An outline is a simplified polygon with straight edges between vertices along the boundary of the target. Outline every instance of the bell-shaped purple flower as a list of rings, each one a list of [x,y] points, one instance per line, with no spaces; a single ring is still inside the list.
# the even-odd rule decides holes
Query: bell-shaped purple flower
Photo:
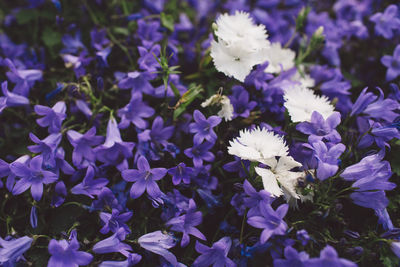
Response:
[[[146,191],[153,199],[157,199],[161,194],[159,187],[156,182],[161,179],[166,175],[167,171],[165,168],[155,168],[151,169],[149,163],[145,157],[141,156],[137,162],[137,170],[129,169],[122,172],[123,179],[129,182],[134,182],[131,188],[130,192],[130,196],[135,199],[139,197]]]
[[[341,143],[332,145],[330,148],[324,142],[320,141],[315,142],[310,145],[314,152],[314,156],[317,160],[318,164],[317,171],[317,176],[320,180],[324,180],[332,176],[336,173],[338,169],[339,159],[340,155],[345,151],[346,147]]]
[[[37,144],[35,145],[28,146],[28,148],[31,152],[36,153],[41,153],[45,165],[49,165],[50,168],[55,167],[56,163],[56,157],[55,159],[56,154],[55,152],[57,148],[61,141],[62,135],[59,133],[51,134],[42,140],[41,140],[36,136],[32,133],[29,134],[31,140],[35,143]]]
[[[65,102],[61,101],[59,101],[51,108],[46,106],[40,105],[35,105],[34,109],[37,114],[43,117],[36,120],[38,124],[42,127],[48,127],[49,134],[50,133],[59,133],[61,129],[61,126],[62,122],[66,117],[66,107]]]
[[[0,98],[0,114],[5,107],[11,107],[29,105],[29,99],[24,96],[8,91],[8,85],[7,81],[6,81],[1,84],[3,96],[1,97]]]
[[[107,253],[118,252],[128,257],[128,256],[131,253],[127,252],[133,249],[128,245],[122,242],[121,241],[125,240],[126,234],[127,234],[124,228],[121,227],[111,236],[95,244],[93,248],[93,251],[98,254],[103,254]]]
[[[14,195],[18,195],[24,192],[31,187],[31,193],[34,200],[38,201],[41,199],[43,192],[43,184],[49,184],[54,182],[58,179],[57,175],[51,172],[42,169],[43,158],[39,155],[31,159],[29,166],[26,164],[18,162],[13,162],[10,166],[11,170],[16,176],[21,178],[16,182],[12,192]]]
[[[93,256],[87,252],[83,252],[78,250],[80,246],[76,236],[76,232],[72,232],[69,241],[65,240],[58,240],[52,239],[49,244],[48,249],[51,256],[48,262],[48,267],[59,266],[69,266],[73,267],[84,266],[88,265],[92,260]]]
[[[193,267],[217,266],[221,266],[233,267],[237,265],[229,258],[228,259],[228,254],[232,244],[232,240],[228,237],[223,237],[212,245],[212,247],[208,247],[202,244],[197,241],[195,247],[196,251],[201,254],[193,263]]]
[[[154,231],[156,232],[149,233],[142,236],[138,239],[138,242],[141,247],[145,249],[161,256],[170,263],[174,266],[178,266],[177,260],[174,254],[167,250],[175,246],[175,241],[170,235],[162,233],[161,231]]]
[[[134,253],[130,253],[125,261],[105,261],[101,263],[100,263],[99,267],[130,267],[135,265],[140,262],[140,261],[142,258],[142,256],[138,254]]]
[[[248,217],[251,217],[260,214],[259,207],[263,205],[267,205],[271,204],[272,200],[270,193],[269,193],[265,190],[260,190],[258,193],[256,190],[248,181],[249,180],[245,180],[243,184],[243,188],[246,195],[243,200],[245,206],[250,209],[249,210],[247,214]]]
[[[0,265],[3,266],[15,266],[16,264],[22,256],[30,247],[33,240],[33,239],[27,236],[25,236],[20,238],[14,239],[6,238],[5,240],[1,238],[0,239]]]
[[[133,142],[124,142],[121,137],[120,132],[118,128],[117,123],[114,118],[110,118],[107,127],[107,133],[105,143],[95,148],[94,151],[98,160],[106,164],[113,165],[117,167],[120,171],[124,170],[128,168],[128,164],[127,159],[133,157],[132,151],[135,145]]]
[[[85,195],[93,199],[95,194],[96,195],[100,194],[101,190],[109,183],[108,179],[104,178],[102,178],[94,179],[95,175],[95,171],[93,167],[94,166],[88,166],[85,177],[84,178],[82,182],[76,185],[71,189],[71,193],[73,194],[80,195]]]

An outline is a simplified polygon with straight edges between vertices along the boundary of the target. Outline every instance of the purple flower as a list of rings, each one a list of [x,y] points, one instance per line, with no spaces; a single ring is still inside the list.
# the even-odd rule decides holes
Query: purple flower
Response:
[[[166,146],[168,144],[167,140],[173,135],[174,131],[174,126],[172,126],[164,127],[164,122],[162,118],[163,117],[158,116],[154,119],[151,130],[146,130],[139,134],[138,135],[138,139],[143,142],[151,141],[152,142],[154,147],[156,147],[160,145]]]
[[[134,253],[130,253],[125,261],[105,261],[100,264],[99,267],[130,267],[136,265],[142,258],[142,256],[138,254]]]
[[[146,105],[142,100],[142,94],[139,92],[133,92],[130,101],[124,108],[118,110],[118,114],[121,118],[121,122],[119,124],[119,128],[123,129],[127,128],[131,122],[137,127],[144,130],[147,126],[147,122],[143,118],[151,117],[155,113],[154,109]]]
[[[118,87],[122,89],[131,89],[136,91],[134,92],[140,92],[148,94],[152,94],[154,90],[154,88],[149,81],[153,79],[154,79],[154,74],[153,74],[149,72],[143,72],[141,73],[136,71],[134,72],[130,72],[126,74],[124,73],[115,73],[116,78],[117,76],[118,83]]]
[[[31,152],[36,153],[41,153],[45,165],[49,165],[51,167],[55,167],[56,165],[56,154],[55,152],[57,147],[61,141],[62,135],[59,133],[51,134],[42,140],[41,140],[32,133],[29,134],[30,139],[37,145],[32,145],[27,147]]]
[[[295,249],[290,246],[289,246],[285,248],[284,253],[286,259],[275,259],[274,262],[274,267],[306,267],[308,266],[308,262],[309,256],[306,252],[300,252],[300,253]]]
[[[174,185],[177,185],[181,183],[182,180],[184,184],[189,184],[194,171],[193,168],[189,167],[188,166],[187,168],[185,163],[179,163],[177,166],[169,169],[168,172],[172,177],[172,181]]]
[[[130,233],[130,229],[129,228],[125,223],[126,222],[132,217],[133,213],[129,211],[129,212],[122,213],[117,209],[112,209],[112,213],[111,214],[109,213],[101,212],[99,216],[101,220],[104,225],[103,226],[100,230],[100,233],[105,234],[107,234],[110,230],[114,233],[121,227],[125,229],[126,233]]]
[[[60,205],[64,203],[65,199],[66,195],[67,197],[67,192],[65,184],[61,181],[62,182],[58,182],[55,186],[54,194],[52,200],[51,205],[55,207],[59,207]]]
[[[271,196],[266,190],[260,190],[258,193],[254,187],[247,181],[249,180],[245,180],[243,184],[243,188],[246,195],[244,199],[244,203],[247,208],[249,208],[249,210],[247,216],[250,217],[255,216],[260,214],[259,207],[265,205],[270,205],[272,201]]]
[[[8,85],[7,81],[6,81],[1,84],[3,96],[1,97],[0,98],[0,113],[7,107],[11,107],[29,105],[29,99],[24,96],[8,91]]]
[[[90,33],[91,39],[91,43],[93,47],[97,50],[101,50],[110,43],[110,41],[107,37],[107,33],[106,29],[93,29]],[[83,47],[82,42],[81,44],[79,40],[79,45],[82,45]]]
[[[209,151],[214,145],[213,143],[207,141],[201,144],[194,144],[194,146],[190,148],[185,149],[184,154],[188,157],[193,159],[193,163],[195,167],[201,167],[203,163],[203,160],[210,162],[214,160],[215,158],[214,154],[213,153]]]
[[[250,111],[254,109],[257,105],[258,104],[254,101],[250,101],[249,103],[249,93],[241,86],[234,86],[232,89],[233,93],[229,98],[234,108],[234,117],[238,117],[239,116],[245,118],[249,117],[250,113]]]
[[[100,194],[101,190],[109,183],[108,179],[104,178],[94,179],[95,175],[95,172],[93,166],[88,166],[85,177],[84,178],[82,182],[76,185],[71,189],[71,193],[73,194],[80,195],[85,195],[93,199],[95,197],[92,195],[96,195]]]
[[[272,235],[283,235],[287,228],[287,224],[281,219],[286,215],[288,208],[288,204],[282,204],[275,210],[269,205],[260,205],[259,208],[260,213],[258,215],[250,217],[247,219],[248,224],[254,227],[263,229],[260,237],[260,241],[263,245]]]
[[[153,43],[159,42],[163,38],[163,34],[159,31],[160,26],[160,22],[158,21],[151,21],[147,22],[143,19],[139,19],[137,23],[138,25],[137,34],[143,45],[148,48],[152,46]],[[148,3],[149,1],[145,2]],[[162,6],[161,9],[159,10],[162,10]]]
[[[111,236],[95,244],[93,248],[93,251],[98,254],[103,254],[107,253],[118,252],[126,256],[127,258],[130,253],[128,251],[133,249],[130,246],[122,242],[121,241],[125,240],[126,234],[127,234],[124,228],[121,227]]]
[[[202,244],[197,241],[196,242],[195,248],[198,253],[203,254],[196,258],[196,259],[193,263],[192,267],[204,267],[213,265],[214,266],[225,266],[232,267],[237,266],[232,260],[228,258],[228,254],[232,244],[230,237],[223,237],[218,241],[213,244],[212,247],[208,247]]]
[[[382,36],[387,39],[391,39],[393,36],[393,30],[399,29],[400,27],[400,20],[398,17],[398,9],[396,5],[390,5],[385,9],[384,13],[379,12],[375,14],[370,17],[370,21],[373,21],[375,24],[375,31],[377,34]]]
[[[106,164],[113,165],[117,167],[121,171],[127,169],[128,165],[127,158],[131,158],[133,156],[132,151],[135,145],[133,142],[126,142],[122,141],[119,129],[118,128],[117,123],[114,118],[110,118],[107,127],[107,133],[105,143],[95,148],[94,151],[98,160]]]
[[[324,180],[332,176],[336,173],[338,169],[339,159],[340,155],[344,152],[346,148],[343,144],[339,143],[328,147],[324,142],[320,141],[315,141],[317,142],[312,143],[310,148],[314,150],[314,156],[318,162],[317,172],[317,176],[320,180]]]
[[[157,71],[157,69],[160,65],[156,59],[155,56],[159,57],[161,48],[159,44],[157,44],[152,46],[152,47],[148,49],[144,47],[140,46],[138,48],[139,54],[140,56],[138,60],[139,68],[146,71],[152,72]]]
[[[119,204],[114,194],[108,187],[104,187],[98,195],[96,200],[93,201],[91,207],[96,210],[101,210],[105,208],[110,209],[114,209],[122,210],[122,208]]]
[[[218,138],[213,130],[213,128],[216,126],[221,122],[221,118],[217,116],[210,116],[207,120],[205,117],[199,110],[195,110],[193,114],[193,117],[195,121],[189,125],[189,130],[191,133],[195,133],[194,137],[193,138],[193,142],[196,144],[200,144],[204,139],[211,142],[216,142],[214,141]]]
[[[387,67],[386,77],[386,81],[390,81],[395,79],[396,77],[400,75],[400,45],[397,45],[394,51],[393,56],[385,55],[381,58],[381,63],[385,66]]]
[[[130,196],[135,199],[141,196],[145,191],[154,199],[158,198],[162,193],[159,188],[156,182],[161,179],[166,175],[167,171],[165,168],[155,168],[151,169],[147,160],[145,157],[141,156],[137,162],[137,170],[130,169],[122,171],[122,175],[123,179],[129,182],[133,182],[130,192]]]
[[[3,266],[13,266],[17,265],[14,263],[18,262],[21,257],[30,247],[33,240],[33,239],[27,236],[25,236],[20,238],[14,239],[6,238],[6,240],[0,238],[0,264]]]
[[[60,240],[58,241],[54,239],[50,240],[48,247],[48,250],[51,256],[48,262],[48,267],[57,266],[69,266],[73,267],[84,266],[88,265],[92,260],[93,256],[87,252],[83,252],[78,250],[80,246],[78,241],[76,237],[76,232],[72,232],[69,241],[65,240]]]
[[[339,258],[337,253],[334,248],[328,245],[320,252],[320,256],[319,258],[315,258],[309,259],[309,260],[306,266],[314,267],[331,266],[356,267],[358,265],[346,259],[340,258]]]
[[[44,117],[41,118],[36,120],[38,124],[42,127],[49,127],[48,129],[49,133],[57,133],[61,130],[61,126],[62,122],[66,117],[66,107],[65,102],[61,101],[59,101],[51,108],[50,108],[46,106],[39,105],[35,105],[34,109],[37,114]]]
[[[335,129],[340,123],[341,117],[339,112],[335,112],[325,120],[321,114],[314,110],[311,117],[311,122],[303,122],[299,123],[296,127],[297,130],[305,134],[310,135],[310,138],[314,141],[321,140],[325,140],[330,142],[337,143],[341,141],[341,137],[339,133]]]
[[[206,240],[205,236],[194,226],[201,224],[202,220],[202,214],[200,211],[196,211],[196,205],[193,199],[189,199],[189,207],[185,214],[181,216],[170,219],[166,224],[167,226],[171,226],[171,230],[178,232],[182,232],[183,236],[181,242],[181,247],[184,247],[188,245],[190,240],[189,234],[194,236],[202,240]]]
[[[11,193],[15,182],[15,174],[11,171],[10,164],[0,159],[0,177],[7,177],[6,186]],[[30,160],[30,157],[27,155],[25,155],[15,160],[14,162],[19,162],[23,164],[24,164]]]
[[[301,241],[302,245],[305,246],[306,246],[308,242],[310,239],[310,237],[308,233],[305,229],[301,229],[303,230],[300,230],[296,232],[296,236],[299,241]]]
[[[167,250],[175,246],[175,242],[173,238],[168,234],[164,234],[160,231],[154,231],[156,232],[149,233],[142,236],[138,239],[140,246],[145,249],[161,256],[170,263],[174,266],[178,266],[177,260],[174,254]]]
[[[6,73],[7,76],[10,81],[16,84],[12,92],[26,97],[29,95],[29,91],[36,81],[41,79],[43,74],[44,73],[40,70],[32,69],[17,69],[14,64],[10,59],[6,58],[4,61],[4,65],[8,66],[10,69],[10,71]]]
[[[92,148],[92,147],[100,144],[105,138],[101,136],[96,136],[96,128],[92,126],[84,135],[76,131],[72,130],[67,131],[67,136],[69,141],[74,148],[72,155],[72,161],[75,166],[80,167],[84,167],[89,163],[94,163],[96,159],[96,156]],[[83,161],[87,160],[88,162]]]
[[[38,201],[41,199],[43,192],[43,184],[49,184],[55,182],[58,178],[58,176],[50,171],[46,171],[42,169],[43,158],[39,155],[31,159],[28,168],[27,164],[22,163],[18,162],[13,162],[10,166],[11,171],[18,177],[22,178],[17,181],[14,187],[12,192],[14,195],[18,195],[24,192],[31,187],[31,193],[34,200]]]

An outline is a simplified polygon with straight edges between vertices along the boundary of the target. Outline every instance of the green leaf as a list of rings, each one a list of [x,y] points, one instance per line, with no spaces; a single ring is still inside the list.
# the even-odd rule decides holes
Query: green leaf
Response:
[[[168,29],[172,32],[174,31],[174,20],[172,16],[173,15],[166,15],[165,13],[161,13],[161,20],[162,26],[163,26]]]
[[[22,9],[22,10],[18,12],[16,16],[16,21],[17,19],[18,24],[26,24],[31,21],[34,20],[37,15],[37,11],[33,9]]]
[[[61,43],[61,39],[62,37],[60,33],[52,30],[50,27],[46,27],[42,34],[42,40],[46,46],[50,48],[56,45]]]
[[[197,98],[201,96],[200,93],[203,92],[203,88],[201,86],[194,84],[190,84],[189,87],[188,91],[184,93],[178,102],[179,103],[180,103],[178,107],[175,110],[173,114],[173,118],[174,120],[178,118],[186,109],[187,106]]]
[[[173,83],[170,83],[171,88],[175,96],[175,97],[180,98],[180,93],[179,91]]]
[[[130,30],[124,27],[115,27],[112,29],[114,33],[123,35],[128,36],[129,36],[130,32],[128,31]]]

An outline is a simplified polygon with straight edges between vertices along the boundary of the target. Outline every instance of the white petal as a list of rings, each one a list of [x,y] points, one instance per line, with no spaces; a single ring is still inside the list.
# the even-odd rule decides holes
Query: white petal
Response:
[[[283,195],[283,191],[282,190],[279,186],[276,179],[275,174],[270,171],[270,170],[262,168],[256,167],[255,169],[256,173],[262,177],[262,181],[263,183],[264,189],[272,195],[275,196],[279,196]]]

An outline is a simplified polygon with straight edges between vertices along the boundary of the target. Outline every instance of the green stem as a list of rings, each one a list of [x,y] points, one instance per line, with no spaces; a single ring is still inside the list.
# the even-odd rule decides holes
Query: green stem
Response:
[[[246,208],[246,210],[243,216],[241,228],[239,243],[240,242],[241,245],[243,242],[243,232],[244,234],[245,223],[247,215],[248,210]]]

